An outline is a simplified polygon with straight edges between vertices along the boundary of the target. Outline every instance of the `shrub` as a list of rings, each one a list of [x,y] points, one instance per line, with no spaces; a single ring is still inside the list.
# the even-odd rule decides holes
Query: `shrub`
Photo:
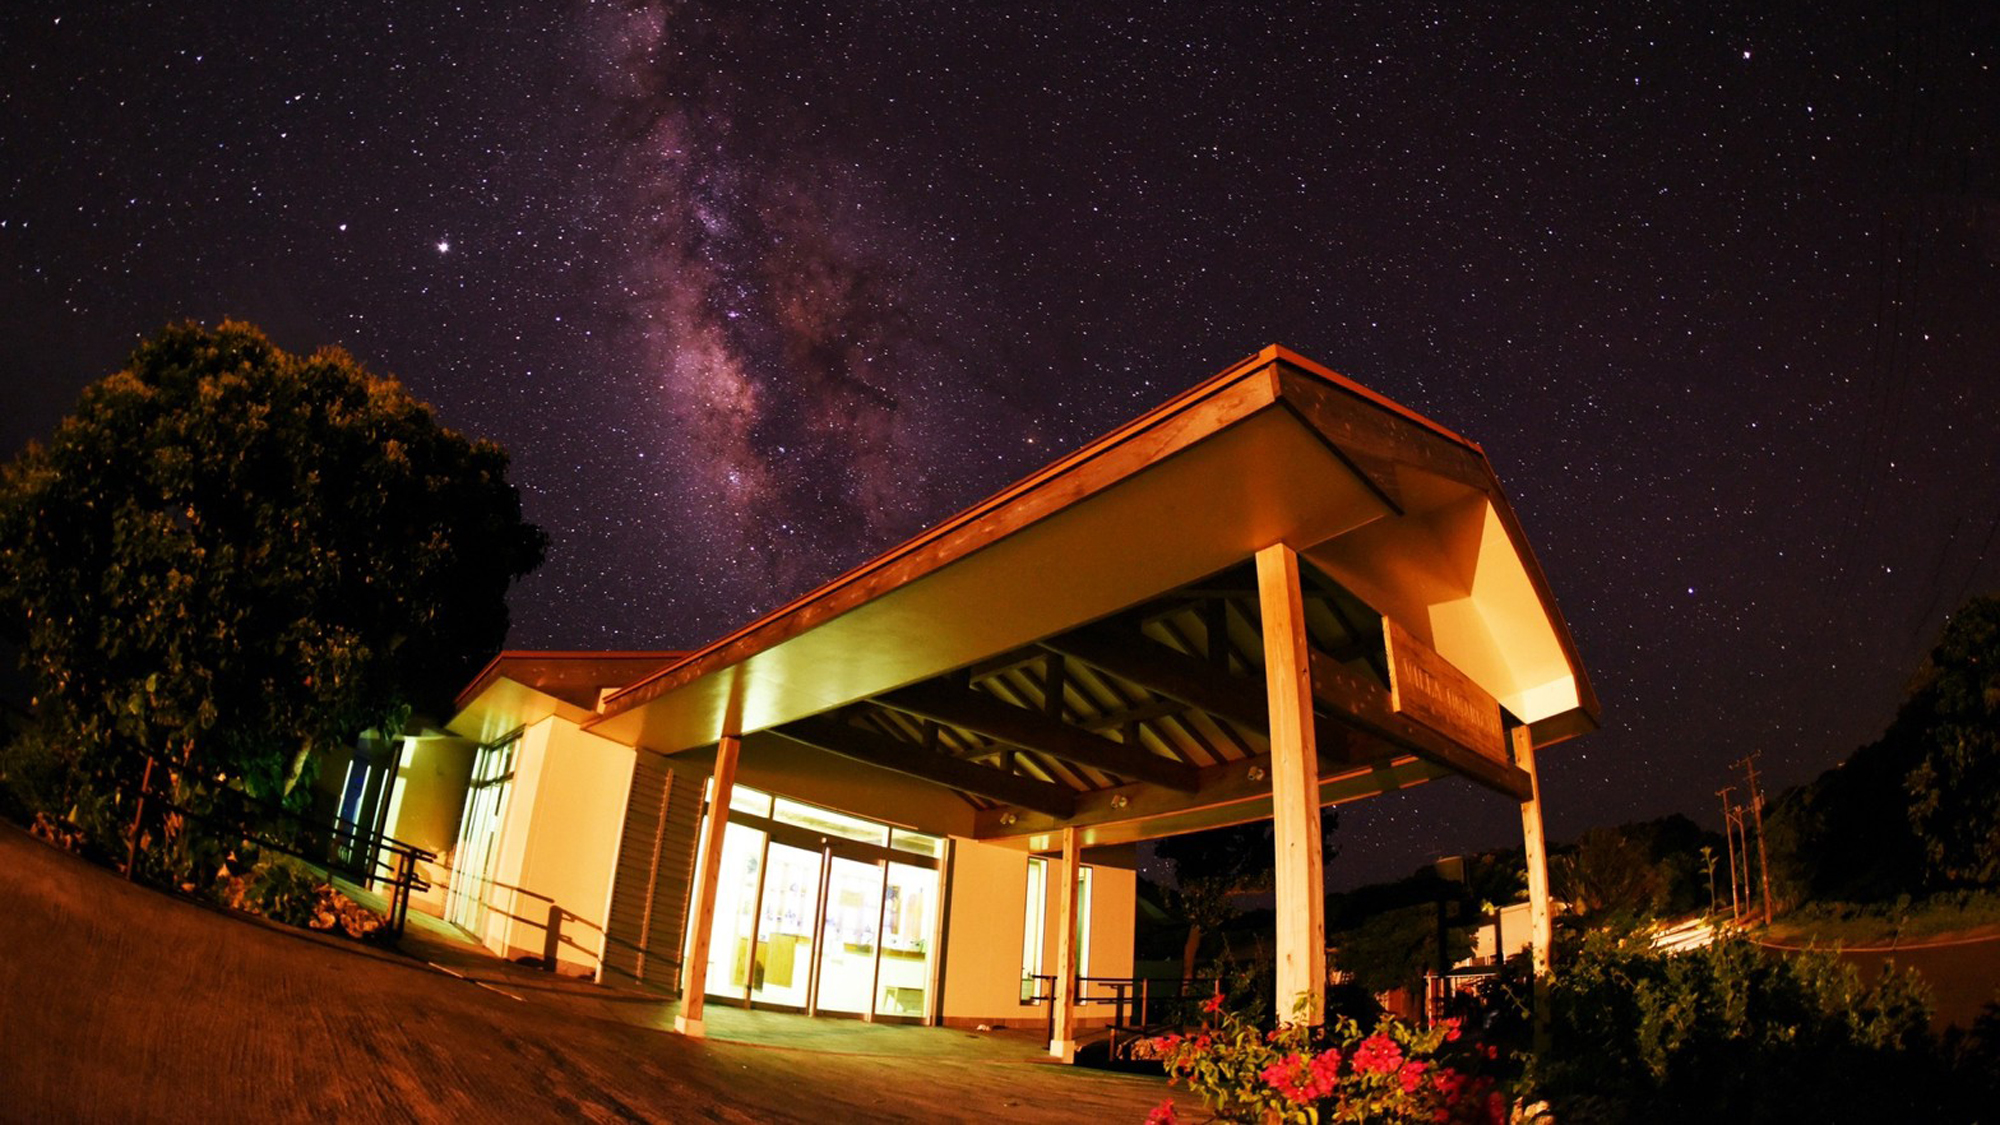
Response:
[[[1267,1032],[1226,1006],[1220,993],[1203,1006],[1211,1019],[1194,1035],[1173,1034],[1146,1042],[1144,1054],[1161,1060],[1171,1079],[1198,1094],[1221,1120],[1268,1122],[1508,1122],[1508,1097],[1497,1081],[1485,1072],[1497,1054],[1461,1032],[1458,1020],[1447,1020],[1426,1032],[1386,1017],[1369,1033],[1353,1019],[1334,1015],[1322,1029],[1292,1023]],[[1152,1122],[1175,1120],[1170,1102],[1154,1110]]]
[[[1589,940],[1552,980],[1553,1051],[1533,1063],[1530,1078],[1555,1103],[1560,1120],[1679,1121],[1712,1118],[1739,1121],[1910,1119],[1927,1097],[1943,1097],[1942,1066],[1928,1032],[1928,998],[1914,973],[1890,971],[1868,984],[1854,967],[1826,953],[1777,954],[1734,940],[1673,956],[1627,948],[1606,940]]]

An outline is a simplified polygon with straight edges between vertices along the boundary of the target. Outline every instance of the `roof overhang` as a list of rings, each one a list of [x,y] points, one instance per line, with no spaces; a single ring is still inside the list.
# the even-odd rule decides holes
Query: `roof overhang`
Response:
[[[598,734],[670,755],[711,744],[721,737],[800,723],[892,695],[897,689],[939,680],[1171,594],[1242,563],[1263,547],[1282,542],[1377,613],[1391,619],[1464,673],[1545,745],[1596,727],[1598,705],[1544,576],[1479,446],[1288,350],[1271,346],[918,537],[677,662],[606,696],[588,725]],[[1391,787],[1436,775],[1426,767],[1389,775],[1386,759],[1359,772]],[[1080,781],[1085,807],[1115,787]],[[1183,811],[1215,806],[1199,793],[1178,803]]]

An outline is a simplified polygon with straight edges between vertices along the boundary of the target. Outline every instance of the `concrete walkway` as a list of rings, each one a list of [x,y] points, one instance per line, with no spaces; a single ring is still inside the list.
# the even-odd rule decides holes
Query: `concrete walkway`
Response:
[[[1034,1031],[986,1033],[836,1021],[709,1007],[711,1038],[700,1042],[671,1034],[672,1003],[498,961],[437,927],[423,927],[398,954],[214,910],[125,883],[114,875],[0,825],[0,1120],[386,1120],[909,1121],[1136,1122],[1169,1093],[1162,1081],[1078,1070],[1045,1061]]]

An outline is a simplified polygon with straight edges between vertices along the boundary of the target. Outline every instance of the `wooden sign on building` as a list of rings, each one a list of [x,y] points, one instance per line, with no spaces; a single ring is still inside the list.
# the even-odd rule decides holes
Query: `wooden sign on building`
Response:
[[[1500,707],[1496,699],[1450,662],[1386,616],[1382,619],[1390,682],[1391,710],[1405,715],[1458,744],[1496,762],[1509,763]]]

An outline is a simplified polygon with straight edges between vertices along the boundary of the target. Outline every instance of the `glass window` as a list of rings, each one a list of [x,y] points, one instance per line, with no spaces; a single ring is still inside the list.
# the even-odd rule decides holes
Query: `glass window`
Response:
[[[519,741],[518,735],[498,745],[480,747],[476,754],[473,773],[461,821],[459,836],[452,854],[447,919],[471,931],[483,941],[491,888],[511,786],[514,757]]]
[[[1039,982],[1035,978],[1042,973],[1047,891],[1047,860],[1031,856],[1027,861],[1026,898],[1022,953],[1021,986],[1021,1002],[1028,1002],[1040,993]]]
[[[715,909],[704,988],[709,994],[743,997],[751,975],[755,918],[754,913],[764,859],[765,833],[746,825],[727,823],[715,892]]]
[[[771,815],[772,797],[767,793],[743,786],[733,786],[729,804],[731,811],[767,818]]]
[[[891,835],[889,847],[895,850],[936,859],[941,855],[943,841],[939,838],[903,829],[893,829]]]
[[[774,819],[780,822],[810,829],[821,833],[883,846],[888,843],[889,829],[884,825],[779,797],[775,801]]]
[[[1075,960],[1077,975],[1083,979],[1090,976],[1090,955],[1092,868],[1088,866],[1081,866],[1078,874],[1075,946]]]

